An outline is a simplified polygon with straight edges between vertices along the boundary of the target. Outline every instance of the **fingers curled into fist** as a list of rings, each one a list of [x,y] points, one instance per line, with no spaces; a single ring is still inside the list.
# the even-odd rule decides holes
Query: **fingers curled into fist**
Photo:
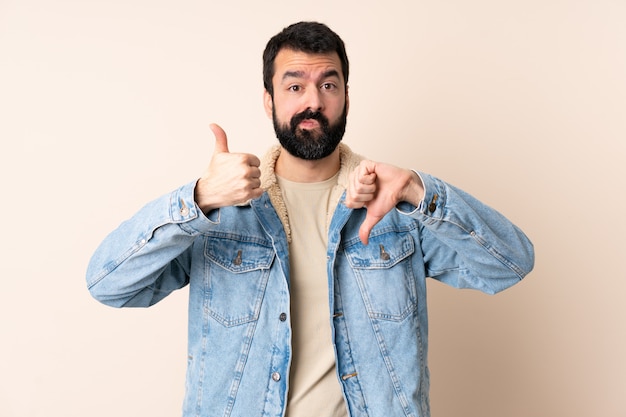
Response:
[[[377,176],[375,170],[376,163],[372,161],[364,161],[349,175],[349,183],[345,203],[348,208],[362,208],[366,203],[374,198],[376,192],[377,182]]]

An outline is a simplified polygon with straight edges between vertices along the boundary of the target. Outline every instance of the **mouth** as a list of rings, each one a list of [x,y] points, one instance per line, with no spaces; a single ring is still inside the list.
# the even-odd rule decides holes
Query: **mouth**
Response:
[[[319,128],[320,124],[318,120],[312,119],[304,119],[299,123],[298,127],[302,129],[312,129]]]

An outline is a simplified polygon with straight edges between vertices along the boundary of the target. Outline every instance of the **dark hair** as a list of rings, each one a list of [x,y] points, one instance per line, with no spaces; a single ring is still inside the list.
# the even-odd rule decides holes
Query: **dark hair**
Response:
[[[348,82],[349,64],[344,43],[340,37],[328,27],[322,23],[314,22],[300,22],[291,25],[285,28],[269,40],[263,53],[263,79],[264,87],[273,98],[273,90],[272,79],[275,73],[274,62],[280,50],[287,49],[309,53],[322,54],[336,52],[341,62],[343,76],[346,86]]]

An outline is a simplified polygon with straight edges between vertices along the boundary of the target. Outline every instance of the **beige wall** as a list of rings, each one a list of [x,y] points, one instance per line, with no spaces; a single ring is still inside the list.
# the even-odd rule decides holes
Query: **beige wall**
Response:
[[[430,284],[432,403],[434,417],[556,417],[626,417],[626,320],[624,250],[626,102],[626,2],[618,0],[345,1],[305,2],[114,0],[82,1],[0,0],[0,109],[2,221],[2,289],[0,293],[0,416],[169,417],[179,415],[185,371],[186,291],[180,291],[150,310],[117,310],[98,305],[86,292],[83,274],[90,255],[104,235],[145,202],[201,175],[214,146],[208,123],[219,122],[229,134],[231,150],[260,153],[275,140],[261,106],[260,54],[267,38],[292,21],[312,18],[328,23],[345,38],[352,64],[351,93],[352,104],[346,141],[359,152],[376,159],[427,171],[467,190],[502,211],[523,228],[536,243],[537,269],[520,285],[495,297],[448,288],[435,282]]]

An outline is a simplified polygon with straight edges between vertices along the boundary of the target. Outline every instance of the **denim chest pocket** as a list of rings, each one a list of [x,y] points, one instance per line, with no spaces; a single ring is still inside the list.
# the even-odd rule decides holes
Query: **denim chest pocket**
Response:
[[[205,256],[207,260],[207,273],[205,281],[207,305],[209,314],[215,320],[227,327],[240,325],[254,321],[258,318],[261,304],[275,254],[273,249],[269,242],[259,241],[252,241],[242,238],[230,238],[208,239],[205,248]]]
[[[415,250],[415,244],[411,235],[406,232],[390,232],[370,237],[368,246],[362,245],[359,241],[345,248],[345,252],[349,263],[353,270],[369,316],[377,319],[393,321],[400,321],[412,314],[417,308],[417,297],[415,279],[411,264],[411,256]]]

